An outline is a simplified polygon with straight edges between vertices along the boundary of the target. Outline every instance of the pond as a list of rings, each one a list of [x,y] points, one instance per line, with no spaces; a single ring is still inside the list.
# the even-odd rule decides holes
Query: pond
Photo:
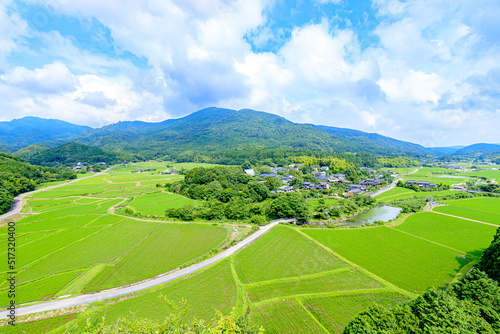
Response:
[[[353,217],[347,219],[344,224],[346,226],[358,226],[372,223],[376,221],[382,221],[387,222],[397,217],[400,212],[401,212],[402,208],[393,207],[385,205],[379,205],[372,208]]]

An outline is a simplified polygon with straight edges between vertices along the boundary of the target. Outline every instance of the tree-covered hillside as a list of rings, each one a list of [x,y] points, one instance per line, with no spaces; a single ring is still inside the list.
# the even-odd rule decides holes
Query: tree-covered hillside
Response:
[[[73,171],[66,168],[56,168],[33,166],[21,158],[12,156],[5,153],[0,152],[0,214],[9,210],[14,197],[21,193],[34,190],[38,184],[51,181],[77,178]]]
[[[45,119],[31,116],[6,122],[0,122],[0,145],[6,145],[12,149],[11,152],[33,144],[79,135],[92,128],[86,126],[82,126],[73,124],[59,120],[53,119]]]
[[[73,141],[110,150],[125,151],[151,158],[163,155],[177,156],[185,154],[185,152],[202,153],[206,156],[214,157],[228,150],[288,149],[297,150],[309,150],[333,153],[351,152],[356,153],[370,153],[394,156],[400,154],[419,156],[430,153],[421,146],[377,135],[351,130],[356,135],[347,135],[343,133],[334,133],[312,125],[297,124],[277,115],[251,110],[235,110],[216,108],[208,108],[196,112],[180,119],[168,120],[158,123],[134,122],[123,122],[87,131],[81,135],[52,142],[51,146],[69,141]]]
[[[61,165],[69,165],[76,164],[79,162],[92,164],[100,162],[104,162],[107,164],[113,164],[123,162],[124,160],[131,161],[137,160],[137,158],[131,154],[123,152],[113,152],[96,147],[89,146],[84,144],[71,142],[54,148],[43,150],[35,154],[28,158],[31,163],[38,165],[52,166]]]

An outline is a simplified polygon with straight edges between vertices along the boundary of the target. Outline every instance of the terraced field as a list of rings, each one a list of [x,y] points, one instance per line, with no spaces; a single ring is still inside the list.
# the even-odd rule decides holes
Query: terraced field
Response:
[[[95,320],[105,317],[107,324],[134,311],[135,317],[149,317],[159,320],[170,314],[165,298],[179,304],[185,299],[188,310],[185,319],[199,318],[210,321],[219,310],[226,314],[234,310],[236,315],[246,315],[252,323],[265,326],[266,333],[339,333],[354,316],[375,302],[389,307],[406,301],[430,286],[444,287],[468,269],[490,242],[496,230],[494,226],[442,215],[434,211],[411,215],[401,225],[351,229],[317,229],[278,225],[254,243],[227,259],[188,277],[116,300],[108,300],[91,305],[86,311],[23,324],[17,327],[27,331],[62,332],[74,327],[83,328],[88,318]],[[119,176],[118,180],[126,179],[132,168],[128,166],[120,173],[85,182],[80,190],[73,184],[67,193],[92,192],[90,185],[97,187],[103,192],[85,196],[81,195],[59,198],[50,193],[29,202],[30,212],[40,212],[18,222],[20,252],[24,252],[22,265],[29,270],[19,274],[20,288],[30,300],[103,289],[146,278],[182,264],[204,256],[227,239],[229,233],[224,228],[207,224],[169,223],[136,220],[112,214],[111,206],[120,204],[122,199],[104,197],[111,193],[135,197],[130,205],[141,211],[153,202],[157,205],[178,201],[172,194],[158,192],[155,179],[141,179],[139,187],[136,182],[114,183],[112,176]],[[500,214],[497,199],[481,198],[470,200],[450,201],[450,207],[481,212],[492,217]],[[396,189],[384,194],[386,199],[410,194]],[[409,192],[412,196],[433,194]],[[119,246],[112,239],[119,234]],[[95,249],[107,249],[104,255]],[[167,176],[160,182],[169,182]]]
[[[149,278],[207,256],[229,239],[229,228],[206,224],[150,222],[114,215],[112,208],[127,200],[137,198],[145,204],[149,201],[152,209],[160,203],[151,202],[148,194],[155,193],[156,197],[173,195],[160,193],[155,183],[167,181],[176,176],[166,176],[155,173],[141,173],[141,181],[135,182],[138,173],[131,173],[137,166],[119,166],[105,174],[65,186],[36,193],[26,198],[23,212],[29,215],[16,223],[17,241],[17,280],[19,295],[18,303],[57,297],[62,295],[96,291],[128,284]],[[0,285],[0,305],[7,305],[6,280],[1,280]],[[2,278],[7,271],[5,260],[0,267]],[[0,252],[0,256],[6,257],[6,246]],[[0,233],[6,234],[7,227],[0,227]],[[116,183],[112,179],[129,182]],[[169,198],[175,202],[180,202],[174,198]],[[141,186],[140,182],[149,182]]]

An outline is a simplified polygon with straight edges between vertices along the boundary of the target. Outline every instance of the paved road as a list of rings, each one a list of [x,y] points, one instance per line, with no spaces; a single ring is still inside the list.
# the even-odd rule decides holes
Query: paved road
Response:
[[[117,288],[93,294],[83,295],[66,299],[56,300],[40,304],[17,308],[16,311],[16,316],[47,311],[62,309],[118,297],[143,290],[186,276],[215,263],[233,254],[237,251],[255,241],[265,233],[281,222],[288,222],[296,220],[276,220],[265,226],[259,228],[259,230],[237,244],[220,253],[215,256],[200,263],[195,264],[170,274],[137,284],[121,288]],[[7,318],[7,310],[0,312],[0,318]]]
[[[370,194],[369,195],[369,196],[374,197],[390,190],[396,187],[397,182],[402,179],[399,178],[395,180],[389,185],[384,188],[381,189],[374,193]]]
[[[112,166],[99,173],[86,177],[78,179],[73,180],[65,183],[37,190],[21,194],[15,197],[12,203],[10,210],[6,213],[0,216],[0,221],[11,217],[16,215],[20,213],[22,209],[22,201],[24,197],[29,196],[35,193],[48,190],[67,185],[73,183],[78,182],[82,180],[97,176],[108,171],[115,166]]]

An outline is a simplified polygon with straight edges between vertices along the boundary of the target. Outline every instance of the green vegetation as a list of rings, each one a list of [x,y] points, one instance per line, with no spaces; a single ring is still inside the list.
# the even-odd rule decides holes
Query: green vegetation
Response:
[[[327,297],[323,297],[306,300],[304,303],[305,307],[321,322],[330,333],[341,333],[345,326],[359,313],[366,310],[374,304],[380,305],[388,308],[393,307],[402,303],[408,301],[408,297],[396,293],[386,292],[387,293],[369,294],[348,294],[340,296]]]
[[[128,153],[120,153],[104,150],[100,148],[72,142],[57,147],[39,151],[29,157],[29,161],[34,164],[51,166],[60,165],[64,165],[64,166],[77,164],[79,162],[92,164],[100,162],[105,162],[109,165],[123,162],[124,160],[131,161],[136,161],[138,158]]]
[[[351,261],[399,287],[412,292],[422,291],[431,286],[445,287],[453,278],[463,265],[467,264],[472,259],[460,257],[466,254],[465,250],[455,249],[451,246],[440,244],[412,234],[383,226],[374,228],[343,230],[325,230],[309,229],[303,230],[306,234],[314,238],[337,253]],[[442,224],[442,218],[436,215],[435,224]],[[411,265],[407,265],[410,260]]]
[[[346,267],[347,265],[315,244],[288,227],[276,226],[273,230],[264,235],[254,244],[250,247],[244,249],[235,256],[235,267],[238,273],[240,279],[244,284],[274,279],[307,275],[336,269]]]
[[[440,212],[452,215],[485,222],[496,225],[500,225],[500,198],[494,197],[479,197],[479,198],[445,201],[447,205],[434,208],[434,211]]]
[[[482,270],[490,277],[500,283],[500,228],[498,228],[493,240],[491,244],[485,251],[478,266],[480,270]]]
[[[22,193],[32,191],[41,183],[52,181],[76,178],[76,174],[66,169],[45,168],[31,165],[21,158],[13,156],[0,152],[0,214],[7,212],[10,208],[14,197]]]

